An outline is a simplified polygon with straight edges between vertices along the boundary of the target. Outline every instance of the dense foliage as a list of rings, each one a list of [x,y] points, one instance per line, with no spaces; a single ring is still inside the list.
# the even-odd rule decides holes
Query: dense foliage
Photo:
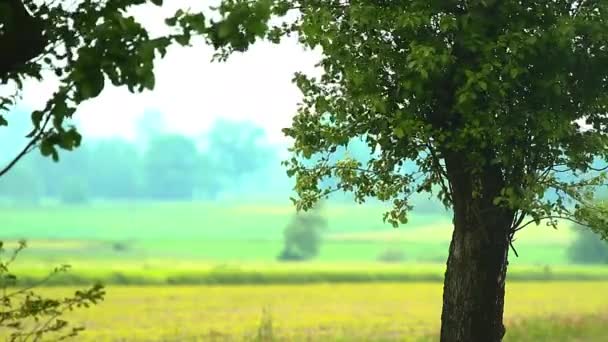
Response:
[[[306,213],[297,213],[289,224],[285,227],[284,234],[284,247],[277,259],[287,261],[298,261],[311,259],[315,257],[319,252],[321,241],[323,231],[327,229],[327,221],[323,215],[321,206],[317,206],[312,210]]]

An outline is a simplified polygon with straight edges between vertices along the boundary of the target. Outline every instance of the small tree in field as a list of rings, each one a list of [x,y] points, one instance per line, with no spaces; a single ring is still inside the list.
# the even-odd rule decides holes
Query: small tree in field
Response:
[[[577,226],[577,234],[576,238],[568,250],[569,258],[571,262],[585,264],[608,264],[608,241],[603,240],[595,232],[588,230],[582,230],[583,227]]]
[[[321,210],[318,206],[314,209],[306,213],[297,213],[292,220],[286,227],[284,231],[284,248],[277,259],[286,261],[305,260],[315,257],[318,254],[321,242],[321,232],[327,228],[327,223],[321,212]]]
[[[557,226],[559,220],[570,220],[589,226],[606,239],[607,210],[591,203],[595,188],[604,184],[605,177],[593,163],[608,156],[608,2],[573,0],[527,1],[504,0],[388,1],[370,0],[224,0],[219,8],[222,19],[209,25],[208,37],[225,59],[232,51],[243,51],[259,36],[277,42],[282,36],[295,35],[303,46],[320,49],[323,55],[319,64],[325,73],[317,79],[298,74],[294,79],[305,97],[286,135],[294,139],[293,158],[286,162],[289,174],[296,176],[297,208],[307,210],[318,200],[337,190],[353,192],[358,203],[374,197],[394,204],[384,218],[392,224],[406,223],[413,192],[432,192],[454,212],[454,227],[445,276],[442,318],[441,341],[484,342],[501,340],[505,332],[502,320],[509,248],[516,232],[531,224]],[[330,155],[356,137],[363,137],[375,154],[366,164],[347,158],[333,163]],[[321,180],[332,176],[340,179],[334,190],[320,187]],[[285,23],[270,28],[266,21],[271,15],[285,16]],[[312,168],[302,159],[318,159]]]

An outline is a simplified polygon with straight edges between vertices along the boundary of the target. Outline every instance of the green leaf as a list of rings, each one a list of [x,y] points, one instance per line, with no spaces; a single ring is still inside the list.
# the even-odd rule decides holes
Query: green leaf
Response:
[[[45,139],[47,140],[43,140],[39,147],[40,149],[41,154],[46,157],[51,156],[53,161],[57,162],[59,158],[58,157],[58,153],[56,149],[49,139]]]
[[[82,101],[93,98],[97,97],[101,92],[104,88],[105,83],[105,79],[103,73],[99,69],[95,68],[91,68],[81,75],[77,77],[76,87],[77,86],[78,101]]]
[[[487,91],[488,87],[487,83],[484,81],[480,81],[482,80],[478,81],[478,85],[483,91]]]
[[[149,72],[144,76],[143,85],[144,87],[149,90],[153,90],[155,86],[155,75],[153,72]]]
[[[35,127],[39,127],[44,114],[42,111],[33,111],[31,115],[31,120]]]
[[[405,137],[405,133],[403,129],[404,128],[399,127],[395,127],[397,128],[394,128],[394,132],[395,136],[396,136],[400,139],[404,138]]]

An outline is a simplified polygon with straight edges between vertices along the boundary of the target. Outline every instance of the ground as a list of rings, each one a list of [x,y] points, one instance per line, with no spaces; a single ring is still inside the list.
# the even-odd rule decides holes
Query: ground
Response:
[[[71,317],[74,322],[84,323],[87,329],[78,341],[207,341],[211,340],[232,341],[252,340],[264,325],[260,323],[265,309],[271,324],[272,335],[279,341],[434,341],[439,326],[442,287],[440,283],[393,283],[367,284],[339,284],[243,286],[149,287],[109,287],[107,301],[94,308],[79,311]],[[507,285],[507,301],[505,316],[508,331],[505,341],[600,341],[608,338],[603,328],[608,322],[608,299],[608,282],[512,282]],[[64,288],[46,289],[48,294],[59,295],[72,290]]]

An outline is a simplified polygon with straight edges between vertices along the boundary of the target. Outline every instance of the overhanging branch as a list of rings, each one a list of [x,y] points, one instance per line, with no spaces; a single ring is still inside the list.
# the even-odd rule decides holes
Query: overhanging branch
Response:
[[[36,135],[30,139],[30,140],[20,152],[7,164],[0,170],[0,177],[1,177],[8,173],[22,158],[33,150],[34,150],[37,145],[45,135],[47,126],[50,121],[51,117],[52,116],[48,115]]]

